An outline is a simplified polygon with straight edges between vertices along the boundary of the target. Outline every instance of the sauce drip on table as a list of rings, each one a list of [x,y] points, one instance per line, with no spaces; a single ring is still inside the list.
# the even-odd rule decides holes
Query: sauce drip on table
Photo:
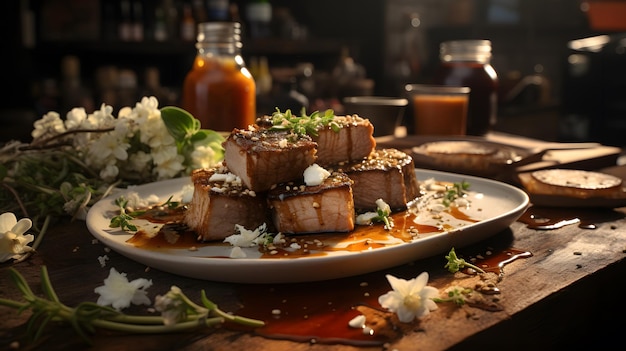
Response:
[[[242,308],[236,313],[249,317],[264,320],[267,325],[254,330],[256,334],[266,337],[301,342],[333,344],[338,343],[359,346],[383,345],[400,337],[403,332],[414,328],[414,323],[399,323],[390,312],[384,311],[378,303],[378,297],[392,289],[382,274],[368,274],[361,276],[311,283],[256,285],[241,284],[237,290],[240,297]],[[516,260],[533,256],[529,251],[506,247],[482,249],[480,254],[466,255],[465,259],[477,265],[486,271],[502,275],[504,266]],[[389,273],[399,277],[411,277],[417,274],[413,264],[393,268]],[[366,315],[365,325],[373,330],[351,327],[348,322],[359,315]],[[497,287],[482,289],[478,292],[485,295],[492,295],[500,293]],[[490,311],[489,305],[475,306]]]
[[[393,314],[383,309],[378,302],[378,297],[392,289],[382,274],[367,274],[362,276],[308,283],[254,285],[238,284],[237,292],[242,306],[236,313],[240,315],[265,321],[266,326],[253,330],[256,334],[266,337],[301,342],[333,344],[337,343],[358,346],[379,346],[398,338],[405,332],[414,328],[413,323],[399,323]],[[315,255],[323,255],[331,251],[361,251],[386,246],[388,241],[409,242],[417,238],[444,232],[454,228],[445,222],[436,225],[416,223],[414,214],[406,211],[392,214],[395,227],[391,230],[385,230],[382,224],[361,226],[349,233],[306,234],[292,236],[302,247],[296,250],[277,249],[275,253],[262,252],[261,258],[273,259],[280,258],[294,258]],[[145,249],[187,248],[208,245],[231,246],[220,242],[198,242],[196,234],[188,229],[183,222],[185,207],[174,209],[149,209],[140,219],[163,226],[153,234],[139,230],[128,242]],[[496,250],[492,249],[466,258],[486,271],[495,273],[501,277],[505,265],[517,259],[533,256],[529,252],[508,247]],[[390,274],[409,279],[416,275],[414,265],[403,265],[389,270]],[[452,207],[448,212],[453,218],[471,223],[478,222],[456,207]],[[365,328],[349,326],[351,320],[360,315],[366,316]],[[499,294],[497,287],[477,292],[485,295]],[[489,310],[489,306],[472,306]],[[230,327],[237,329],[243,328],[235,325]]]
[[[604,222],[617,220],[623,218],[625,214],[606,208],[567,208],[541,207],[533,206],[526,210],[518,220],[519,221],[526,224],[530,229],[547,230],[551,230],[558,229],[564,226],[575,224],[584,229],[596,229],[598,224]]]

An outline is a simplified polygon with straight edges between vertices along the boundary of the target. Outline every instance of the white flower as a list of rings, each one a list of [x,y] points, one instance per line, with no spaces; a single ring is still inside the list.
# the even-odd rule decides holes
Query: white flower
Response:
[[[34,236],[30,234],[23,235],[32,227],[32,221],[27,218],[23,218],[17,221],[16,217],[12,212],[7,212],[0,215],[0,262],[5,262],[12,258],[15,259],[19,259],[23,255],[33,250],[30,246],[26,246],[34,240]]]
[[[88,125],[92,128],[105,128],[113,126],[116,118],[112,115],[113,107],[109,105],[102,103],[100,109],[93,112],[93,114],[89,115],[87,119]]]
[[[429,277],[427,272],[424,272],[415,278],[408,280],[400,279],[388,274],[386,277],[390,284],[393,290],[380,296],[378,300],[381,306],[397,314],[398,318],[401,322],[407,323],[412,321],[416,318],[420,318],[429,314],[430,311],[437,309],[437,305],[432,299],[438,297],[438,289],[426,285]]]
[[[176,286],[171,286],[170,291],[167,292],[165,296],[156,296],[154,306],[156,310],[162,313],[163,321],[165,325],[172,325],[185,320],[188,316],[192,315],[200,320],[207,317],[209,312],[207,308],[197,305],[189,300],[189,298],[184,295],[181,289]]]
[[[153,155],[156,167],[154,170],[159,180],[166,179],[170,179],[175,177],[181,172],[185,169],[183,164],[184,160],[184,156],[177,153],[177,150],[175,146],[168,148],[170,152],[160,152]],[[167,158],[162,156],[168,156],[166,155],[172,156]]]
[[[75,107],[69,111],[66,115],[65,126],[68,130],[77,129],[81,127],[84,122],[87,118],[87,113],[83,107]]]
[[[109,163],[105,167],[101,169],[99,175],[103,180],[112,181],[117,177],[119,173],[119,168],[115,165],[114,161]]]
[[[375,212],[367,212],[365,213],[359,214],[356,218],[356,224],[361,225],[369,225],[373,223],[374,218],[378,218],[378,214]]]
[[[114,133],[106,133],[93,142],[89,151],[90,156],[101,160],[106,159],[112,156],[119,160],[126,160],[128,156],[127,151],[126,151],[130,146],[125,140],[121,139]]]
[[[182,320],[186,317],[186,306],[179,297],[182,292],[177,286],[172,286],[169,292],[165,296],[157,295],[155,298],[154,306],[157,311],[161,312],[164,324],[166,326],[174,324]]]
[[[159,198],[156,194],[151,194],[145,197],[140,197],[138,192],[132,191],[124,195],[124,196],[127,201],[127,207],[133,209],[147,208],[148,207],[156,204],[159,202]]]
[[[236,230],[239,234],[235,234],[228,236],[223,241],[229,243],[234,246],[245,247],[251,247],[257,245],[262,242],[265,238],[266,230],[266,224],[264,223],[254,230],[248,230],[244,227],[240,225],[236,224],[235,226]]]
[[[152,164],[152,155],[143,151],[137,151],[129,155],[129,158],[125,168],[129,171],[137,173],[141,175],[149,175]]]
[[[203,168],[207,168],[211,166],[215,157],[215,151],[211,147],[204,145],[197,145],[196,143],[193,150],[190,155],[191,161],[191,169]]]
[[[356,217],[356,224],[361,225],[369,225],[376,221],[381,221],[385,223],[385,229],[390,230],[394,226],[393,221],[389,216],[391,213],[391,208],[384,200],[379,198],[375,201],[377,208],[376,212],[367,212],[360,214]]]
[[[388,215],[391,213],[391,209],[390,206],[382,199],[380,198],[375,201],[378,210],[383,212],[384,214]]]
[[[147,295],[146,289],[152,285],[152,281],[143,278],[135,279],[130,283],[126,277],[126,273],[119,273],[115,268],[111,268],[109,275],[104,281],[104,285],[95,288],[94,291],[100,295],[97,301],[98,305],[106,306],[109,305],[118,310],[128,307],[132,304],[143,304],[148,305],[151,303]]]
[[[62,133],[66,131],[63,121],[60,117],[59,113],[55,112],[49,112],[40,119],[34,122],[34,129],[31,133],[32,139],[37,139],[41,137],[57,135]]]

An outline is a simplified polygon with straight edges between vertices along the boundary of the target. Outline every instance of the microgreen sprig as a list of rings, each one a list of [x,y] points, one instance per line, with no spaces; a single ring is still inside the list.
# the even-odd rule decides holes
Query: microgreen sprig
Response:
[[[468,189],[469,189],[470,185],[467,181],[463,181],[459,183],[457,182],[453,183],[452,187],[448,188],[445,192],[443,197],[442,202],[444,206],[448,207],[458,198],[462,198]]]
[[[120,228],[123,230],[137,231],[137,227],[129,221],[134,219],[133,215],[128,214],[126,208],[127,208],[128,200],[121,196],[115,199],[115,205],[119,207],[120,214],[111,218],[109,226],[111,228]]]
[[[300,136],[307,135],[314,136],[318,136],[318,130],[323,127],[329,126],[333,131],[337,132],[340,130],[340,126],[334,120],[335,116],[333,110],[329,109],[325,111],[323,115],[318,111],[312,113],[308,116],[303,108],[301,112],[301,116],[294,115],[289,109],[282,113],[277,107],[271,118],[272,124],[271,130],[282,130],[291,131]]]
[[[466,267],[471,268],[481,273],[485,273],[485,271],[479,267],[468,262],[462,258],[460,258],[457,256],[454,248],[452,248],[447,256],[444,257],[449,261],[445,264],[444,268],[447,268],[451,273],[455,273]]]
[[[25,278],[14,268],[9,268],[9,273],[13,281],[22,294],[25,302],[0,297],[0,304],[12,308],[22,311],[31,309],[33,313],[28,322],[28,332],[35,341],[45,330],[46,325],[50,322],[62,322],[69,323],[84,340],[89,343],[88,333],[93,333],[98,328],[135,334],[157,334],[192,330],[201,327],[211,327],[223,324],[226,320],[250,327],[260,327],[264,325],[263,321],[248,318],[227,313],[219,309],[217,305],[207,298],[204,290],[201,291],[202,306],[195,304],[178,289],[172,289],[175,293],[174,299],[183,304],[187,312],[183,317],[172,324],[166,323],[165,316],[139,316],[125,314],[107,306],[103,306],[90,302],[83,302],[73,308],[61,303],[51,283],[46,266],[41,266],[41,280],[42,290],[45,297],[38,297],[29,286]]]
[[[143,214],[148,210],[144,209],[134,210],[128,213],[128,200],[121,196],[115,199],[115,205],[119,208],[120,214],[112,218],[109,225],[110,228],[119,228],[123,230],[137,231],[137,227],[133,224],[130,221]],[[173,197],[174,196],[170,196],[165,202],[155,206],[158,207],[167,207],[168,209],[172,209],[177,208],[181,203],[177,201],[172,201]]]
[[[394,227],[394,223],[393,220],[390,215],[391,215],[391,211],[386,208],[380,208],[380,207],[376,209],[377,216],[373,217],[372,221],[376,222],[380,222],[384,223],[384,228],[388,230],[389,230]]]
[[[460,287],[456,286],[447,291],[447,298],[433,298],[432,301],[439,303],[452,302],[459,306],[465,305],[466,301],[466,296],[467,296],[474,292],[474,290],[470,288]]]

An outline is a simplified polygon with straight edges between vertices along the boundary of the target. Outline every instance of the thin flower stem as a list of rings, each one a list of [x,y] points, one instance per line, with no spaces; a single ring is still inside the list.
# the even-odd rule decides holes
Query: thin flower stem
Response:
[[[44,220],[44,222],[40,231],[32,245],[33,250],[37,250],[37,249],[41,243],[45,234],[46,233],[50,223],[52,216],[51,215],[47,215]]]
[[[219,307],[207,298],[204,289],[201,292],[201,299],[204,305],[212,311],[212,313],[216,314],[220,316],[226,320],[252,327],[259,327],[264,326],[264,322],[259,320],[248,318],[230,314],[225,312],[218,308]]]
[[[91,192],[87,192],[85,197],[83,201],[80,204],[77,209],[74,213],[71,219],[73,222],[81,212],[83,210],[87,209],[87,207],[90,202],[92,197],[92,193]]]
[[[0,305],[2,305],[13,308],[18,309],[22,309],[28,307],[28,304],[24,303],[21,303],[17,301],[8,299],[0,298]]]
[[[109,330],[126,332],[129,333],[135,333],[150,334],[171,332],[186,331],[198,327],[204,327],[202,326],[211,327],[223,323],[223,318],[219,317],[213,317],[215,318],[197,319],[189,321],[176,323],[172,325],[165,326],[165,325],[143,325],[120,323],[108,320],[99,319],[93,320],[93,326]]]
[[[42,266],[41,269],[41,276],[42,288],[46,296],[52,301],[60,304],[60,301],[51,283],[48,272],[46,266]]]
[[[36,338],[42,335],[46,325],[50,322],[62,322],[69,323],[86,342],[90,342],[88,333],[92,333],[98,328],[127,333],[156,334],[188,331],[200,328],[212,327],[222,324],[227,320],[244,325],[254,327],[263,326],[264,322],[234,315],[223,312],[212,302],[207,299],[203,290],[202,299],[207,308],[198,305],[189,300],[181,291],[178,296],[182,301],[196,311],[180,322],[169,325],[162,316],[134,316],[124,314],[110,307],[100,305],[90,302],[84,302],[73,308],[61,303],[51,283],[46,266],[41,266],[41,285],[45,298],[37,297],[30,288],[26,280],[14,267],[9,270],[11,277],[27,302],[23,303],[7,299],[0,298],[0,304],[23,311],[29,309],[33,312],[28,322],[28,331]],[[217,316],[208,317],[209,313],[213,313]]]
[[[26,217],[30,217],[28,211],[25,206],[17,192],[14,188],[5,182],[1,182],[2,186],[6,188],[12,194],[21,210],[25,218]]]
[[[103,133],[108,132],[114,130],[112,126],[111,128],[95,129],[75,129],[64,132],[45,139],[40,140],[33,142],[31,146],[22,149],[22,150],[43,149],[50,147],[50,148],[54,147],[68,145],[60,143],[58,144],[46,145],[52,141],[72,134],[85,133]]]
[[[109,322],[123,323],[143,325],[163,325],[164,323],[162,316],[136,316],[124,314],[118,314],[106,318]]]

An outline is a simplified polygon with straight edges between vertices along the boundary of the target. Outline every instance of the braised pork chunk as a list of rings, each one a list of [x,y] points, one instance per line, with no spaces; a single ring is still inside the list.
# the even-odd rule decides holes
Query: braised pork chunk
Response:
[[[264,129],[242,130],[235,129],[223,144],[225,150],[224,165],[233,173],[240,177],[243,183],[248,189],[258,192],[270,189],[273,185],[293,180],[301,177],[304,170],[316,161],[316,143],[309,137],[305,135],[300,136],[286,131],[269,131]]]
[[[374,150],[364,161],[338,166],[339,171],[345,172],[353,182],[353,189],[354,205],[357,210],[371,210],[376,208],[375,200],[381,198],[393,209],[405,209],[407,203],[419,196],[419,185],[415,173],[413,160],[410,155],[396,149],[388,149]]]
[[[184,222],[197,233],[199,241],[221,240],[235,233],[235,225],[239,224],[248,229],[254,229],[266,222],[268,211],[264,197],[246,188],[238,177],[231,173],[224,167],[216,167],[209,169],[201,169],[193,171],[191,177],[194,188],[193,196],[185,215]]]
[[[311,136],[317,144],[317,163],[323,166],[327,166],[343,162],[351,162],[363,160],[375,149],[376,143],[373,134],[374,126],[366,119],[361,118],[355,115],[349,116],[336,116],[334,120],[340,127],[338,130],[334,130],[330,127],[322,127],[318,129],[318,136]]]
[[[277,230],[285,234],[304,233],[337,232],[347,232],[354,229],[354,221],[355,215],[351,184],[351,180],[344,173],[333,173],[319,185],[311,186],[304,185],[302,181],[297,181],[281,184],[268,192],[267,197],[271,212],[273,223]]]

